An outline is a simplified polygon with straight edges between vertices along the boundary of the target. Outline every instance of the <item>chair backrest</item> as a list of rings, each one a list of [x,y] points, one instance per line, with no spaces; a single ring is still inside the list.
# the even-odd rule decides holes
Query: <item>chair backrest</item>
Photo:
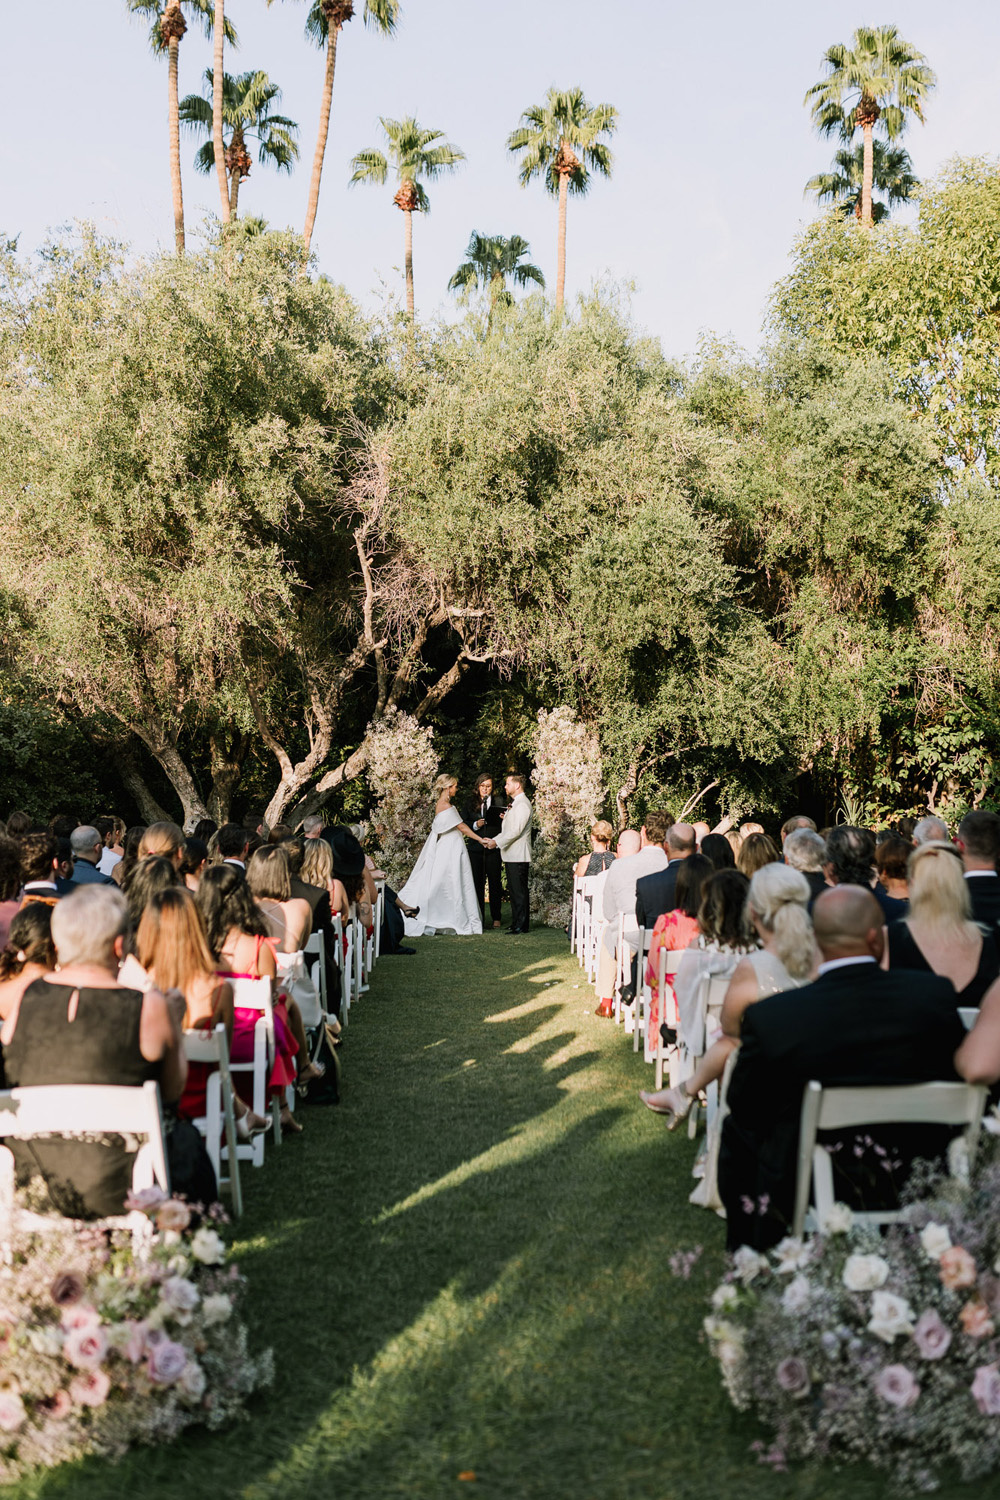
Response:
[[[965,1127],[969,1163],[974,1159],[987,1093],[986,1087],[956,1082],[930,1082],[906,1085],[877,1085],[824,1088],[818,1081],[809,1082],[804,1091],[800,1127],[799,1157],[793,1234],[802,1235],[814,1169],[817,1131],[843,1129],[882,1124],[923,1123]],[[865,1214],[865,1218],[887,1222],[896,1216],[892,1210],[882,1214]]]
[[[228,1047],[224,1025],[220,1022],[214,1029],[208,1030],[191,1029],[183,1031],[183,1042],[185,1054],[189,1062],[195,1062],[217,1066],[223,1055],[228,1062]]]
[[[272,982],[268,977],[255,978],[242,976],[231,980],[234,993],[234,1006],[259,1011],[266,1022],[268,1054],[269,1060],[273,1062],[275,1051],[275,1037]]]
[[[170,1188],[158,1085],[153,1080],[139,1086],[85,1085],[50,1085],[19,1088],[0,1093],[0,1137],[22,1140],[45,1136],[122,1135],[145,1138],[133,1168],[133,1186],[137,1188],[157,1182],[168,1193]]]
[[[966,1031],[971,1030],[975,1023],[979,1015],[979,1007],[960,1007],[958,1013]]]

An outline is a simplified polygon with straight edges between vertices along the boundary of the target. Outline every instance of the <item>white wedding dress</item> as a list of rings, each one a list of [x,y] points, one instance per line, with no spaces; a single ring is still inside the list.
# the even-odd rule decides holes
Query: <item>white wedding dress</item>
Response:
[[[419,907],[419,914],[414,918],[404,917],[405,935],[412,937],[431,935],[438,931],[452,932],[461,935],[481,934],[483,929],[470,860],[464,837],[457,829],[462,820],[456,808],[449,806],[434,817],[429,836],[406,883],[398,894],[400,901],[408,906]]]

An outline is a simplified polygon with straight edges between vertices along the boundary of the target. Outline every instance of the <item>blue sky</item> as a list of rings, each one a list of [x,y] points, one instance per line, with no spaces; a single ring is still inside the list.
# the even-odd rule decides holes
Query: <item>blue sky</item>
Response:
[[[771,283],[785,272],[794,235],[816,210],[802,197],[805,180],[830,162],[831,146],[813,136],[802,100],[829,43],[847,40],[855,25],[892,22],[926,55],[940,78],[924,128],[914,126],[907,141],[919,177],[929,176],[951,155],[997,153],[1000,8],[993,0],[903,0],[879,14],[833,0],[704,0],[695,6],[674,0],[577,0],[572,6],[547,0],[404,0],[403,24],[389,41],[353,21],[343,31],[315,245],[321,268],[370,306],[401,289],[403,218],[391,203],[393,188],[347,188],[350,158],[358,148],[379,143],[378,116],[412,113],[465,149],[468,160],[456,175],[431,187],[432,213],[414,224],[417,315],[453,314],[445,283],[462,258],[470,231],[523,235],[554,287],[556,210],[540,185],[522,191],[503,142],[525,106],[541,100],[548,86],[581,86],[591,100],[613,102],[620,110],[614,177],[569,206],[567,295],[585,291],[597,277],[634,285],[633,316],[675,356],[691,354],[706,330],[756,346]],[[53,226],[88,217],[144,252],[172,244],[166,125],[166,66],[149,54],[144,26],[126,14],[124,0],[35,2],[6,15],[0,79],[8,124],[0,149],[0,228],[33,249]],[[322,56],[303,39],[306,0],[226,0],[242,40],[227,69],[265,68],[284,91],[282,110],[301,124],[302,160],[290,179],[258,166],[241,190],[240,210],[301,229],[322,83]],[[218,204],[215,183],[193,171],[194,143],[181,141],[189,231]],[[181,47],[181,92],[198,92],[210,47],[192,25]]]

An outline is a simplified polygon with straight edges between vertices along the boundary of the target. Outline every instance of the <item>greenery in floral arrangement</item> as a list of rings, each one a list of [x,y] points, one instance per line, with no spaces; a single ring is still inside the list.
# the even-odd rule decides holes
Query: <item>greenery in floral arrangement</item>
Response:
[[[433,730],[419,725],[411,715],[390,708],[385,717],[369,732],[368,780],[378,800],[372,822],[379,862],[396,888],[401,888],[412,869],[429,830],[434,813],[433,783],[438,771],[438,757],[433,744]]]
[[[579,719],[574,709],[564,704],[550,711],[539,710],[532,773],[533,812],[541,833],[533,846],[530,890],[532,919],[550,926],[565,927],[571,918],[573,864],[584,848],[585,835],[594,819],[602,813],[604,797],[600,743],[594,729]]]
[[[754,1444],[762,1462],[781,1468],[794,1458],[864,1461],[889,1472],[900,1490],[932,1491],[954,1469],[966,1482],[1000,1470],[1000,1223],[996,1214],[1000,1161],[994,1159],[976,1171],[970,1185],[926,1174],[910,1182],[905,1221],[885,1231],[855,1225],[851,1209],[837,1203],[820,1235],[805,1242],[787,1237],[767,1256],[745,1247],[731,1257],[726,1277],[716,1289],[704,1327],[734,1406],[753,1409],[773,1434],[773,1445]]]
[[[197,1423],[214,1429],[243,1414],[248,1396],[273,1378],[271,1354],[251,1355],[238,1307],[245,1287],[236,1265],[226,1266],[226,1247],[218,1227],[226,1218],[217,1206],[202,1215],[153,1187],[129,1198],[128,1206],[148,1219],[133,1232],[118,1224],[57,1221],[45,1229],[16,1232],[11,1251],[0,1270],[0,1482],[11,1482],[34,1467],[55,1465],[88,1454],[118,1457],[134,1444],[168,1442]]]

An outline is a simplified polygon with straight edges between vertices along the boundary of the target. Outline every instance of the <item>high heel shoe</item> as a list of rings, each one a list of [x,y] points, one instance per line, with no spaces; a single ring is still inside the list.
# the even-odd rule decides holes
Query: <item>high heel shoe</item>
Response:
[[[248,1109],[242,1116],[238,1117],[235,1123],[238,1138],[245,1142],[250,1140],[255,1136],[268,1131],[272,1125],[272,1119],[270,1115],[260,1116]]]
[[[682,1086],[656,1092],[640,1091],[640,1100],[652,1111],[666,1117],[668,1131],[673,1130],[687,1116],[695,1099]]]
[[[400,906],[399,909],[404,916],[411,919],[419,915],[420,907],[412,907]]]

